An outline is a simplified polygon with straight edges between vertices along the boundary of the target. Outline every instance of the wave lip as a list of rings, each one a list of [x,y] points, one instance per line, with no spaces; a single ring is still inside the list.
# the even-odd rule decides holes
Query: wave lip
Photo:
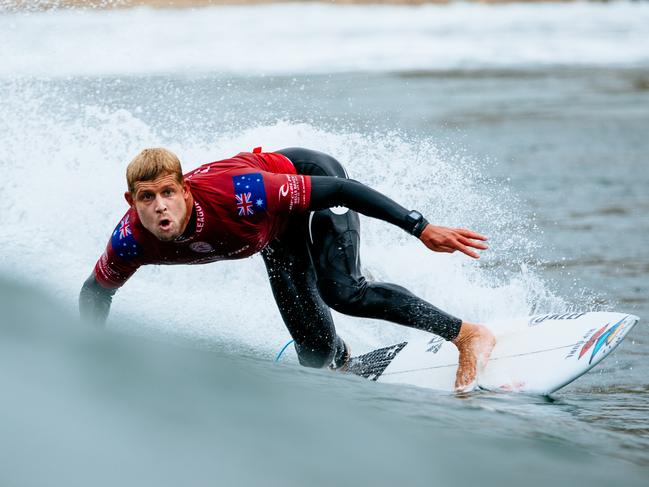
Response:
[[[0,14],[0,30],[4,38],[0,45],[0,76],[85,76],[166,74],[170,73],[275,74],[448,70],[455,69],[517,68],[535,66],[649,66],[649,52],[645,47],[649,42],[649,4],[616,2],[605,4],[474,5],[466,4],[411,6],[349,6],[314,4],[283,4],[260,6],[222,6],[191,10],[158,10],[143,8],[111,11],[73,10]]]

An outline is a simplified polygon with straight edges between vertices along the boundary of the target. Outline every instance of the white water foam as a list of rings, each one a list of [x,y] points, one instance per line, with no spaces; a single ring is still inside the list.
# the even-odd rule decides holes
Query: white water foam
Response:
[[[110,11],[72,10],[12,13],[0,13],[0,76],[88,76],[179,73],[266,74],[321,73],[352,71],[386,71],[502,68],[558,65],[581,66],[603,66],[647,65],[649,61],[649,4],[637,2],[488,5],[454,3],[447,5],[399,6],[363,6],[312,4],[279,4],[260,6],[219,6],[197,9],[154,9],[142,8]]]
[[[363,217],[362,263],[374,278],[400,283],[436,305],[467,320],[495,322],[536,312],[564,310],[566,306],[526,263],[533,259],[537,233],[523,220],[516,199],[495,182],[481,176],[489,168],[438,146],[430,139],[412,139],[396,133],[337,132],[286,120],[234,133],[202,134],[199,142],[174,133],[159,134],[131,112],[98,106],[77,106],[71,115],[69,107],[59,110],[44,95],[30,91],[30,83],[17,83],[11,96],[0,101],[2,142],[0,146],[0,166],[3,176],[0,198],[3,231],[0,235],[0,272],[44,285],[70,308],[75,308],[78,290],[100,255],[116,223],[127,208],[122,196],[125,189],[124,172],[127,162],[145,146],[167,146],[181,157],[185,170],[262,144],[266,150],[299,145],[331,153],[346,165],[352,178],[359,179],[410,207],[421,209],[433,223],[473,228],[490,236],[492,248],[478,263],[462,255],[434,254],[396,227]],[[261,257],[201,266],[143,266],[115,297],[110,326],[125,328],[130,320],[149,324],[148,329],[128,331],[186,336],[198,342],[228,344],[270,357],[289,338],[272,298]],[[357,352],[412,336],[407,329],[383,322],[355,319],[335,314],[339,330]]]

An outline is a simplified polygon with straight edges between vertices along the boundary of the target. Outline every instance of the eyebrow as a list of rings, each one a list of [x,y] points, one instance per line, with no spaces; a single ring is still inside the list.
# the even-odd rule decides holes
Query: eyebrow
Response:
[[[173,184],[170,183],[163,186],[158,190],[160,191],[164,191],[170,189],[172,190],[175,189]],[[136,191],[136,195],[138,195],[142,193],[155,193],[155,191],[147,188],[148,189],[139,189]]]

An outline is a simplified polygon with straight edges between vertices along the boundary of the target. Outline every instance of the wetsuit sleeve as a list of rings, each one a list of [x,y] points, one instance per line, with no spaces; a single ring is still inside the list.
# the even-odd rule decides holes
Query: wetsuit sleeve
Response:
[[[113,296],[117,289],[108,289],[102,286],[97,282],[94,271],[83,284],[79,297],[79,309],[81,318],[83,321],[99,325],[104,325],[108,316]]]
[[[310,176],[311,184],[310,210],[316,210],[338,206],[344,206],[370,217],[377,218],[393,224],[418,237],[428,223],[425,219],[416,222],[407,217],[411,212],[383,194],[357,181],[348,179],[324,176]]]
[[[82,320],[96,324],[103,325],[107,319],[112,301],[112,297],[115,293],[133,274],[141,264],[140,259],[143,251],[134,236],[131,220],[132,216],[127,213],[119,223],[113,232],[104,252],[97,262],[91,274],[82,286],[79,297],[79,309]]]

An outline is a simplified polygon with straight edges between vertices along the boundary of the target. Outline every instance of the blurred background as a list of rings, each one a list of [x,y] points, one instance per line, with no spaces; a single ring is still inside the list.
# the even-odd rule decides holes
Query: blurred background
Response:
[[[77,293],[124,212],[125,166],[144,146],[166,146],[178,154],[185,170],[262,145],[266,151],[299,145],[331,153],[346,166],[351,176],[420,211],[436,224],[470,227],[489,236],[491,247],[477,263],[459,255],[433,255],[397,228],[363,217],[363,266],[374,278],[397,282],[457,316],[497,327],[501,320],[548,312],[608,309],[648,316],[648,248],[649,4],[642,2],[481,3],[249,2],[0,2],[0,220],[4,224],[0,237],[0,352],[2,485],[227,484],[256,485],[446,484],[571,483],[578,478],[596,485],[646,485],[649,462],[647,330],[643,320],[611,358],[551,398],[477,393],[461,396],[365,382],[360,379],[300,368],[293,357],[276,366],[274,356],[289,338],[273,303],[261,258],[201,266],[142,267],[115,297],[107,335],[77,323]],[[337,326],[356,354],[416,336],[417,332],[377,321],[335,315]]]

